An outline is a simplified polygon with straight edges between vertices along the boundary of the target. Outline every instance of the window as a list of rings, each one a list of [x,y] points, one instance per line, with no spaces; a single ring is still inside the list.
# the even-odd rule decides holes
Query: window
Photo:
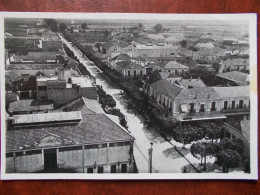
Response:
[[[235,109],[235,101],[232,101],[232,109]]]
[[[86,149],[94,149],[99,148],[99,144],[95,144],[93,145],[87,145],[83,147]]]
[[[128,71],[128,76],[131,76],[130,71]]]
[[[240,100],[239,103],[239,109],[242,109],[243,107],[243,100]]]
[[[82,150],[82,147],[80,146],[75,146],[73,147],[67,147],[61,148],[60,147],[59,152],[68,151]]]
[[[179,71],[175,70],[175,74],[178,74],[178,72]]]
[[[116,165],[111,165],[111,173],[116,173]]]
[[[32,155],[41,154],[42,153],[41,150],[32,150],[30,151],[26,151],[26,155]]]
[[[140,74],[142,77],[142,70],[140,70]]]
[[[7,153],[6,154],[6,158],[8,158],[13,157],[13,153],[11,152]]]
[[[134,70],[134,76],[136,76],[136,70]]]
[[[228,102],[229,101],[224,101],[224,110],[227,110]]]
[[[206,105],[202,104],[200,106],[200,112],[205,112],[205,106]]]
[[[195,112],[194,107],[194,103],[190,103],[190,111],[191,113]]]
[[[121,167],[121,173],[127,173],[127,164],[122,164]]]
[[[103,167],[103,166],[99,167],[98,168],[98,173],[103,173],[104,172]]]
[[[93,168],[87,168],[87,173],[93,173]]]
[[[211,111],[216,111],[216,102],[212,102],[211,109]]]

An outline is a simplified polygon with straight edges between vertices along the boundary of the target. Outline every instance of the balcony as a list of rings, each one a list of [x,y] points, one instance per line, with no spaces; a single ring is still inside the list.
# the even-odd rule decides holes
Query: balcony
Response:
[[[245,108],[239,108],[233,109],[229,108],[227,109],[222,109],[221,112],[224,113],[235,113],[246,112],[250,112],[250,108],[248,107],[243,107]]]

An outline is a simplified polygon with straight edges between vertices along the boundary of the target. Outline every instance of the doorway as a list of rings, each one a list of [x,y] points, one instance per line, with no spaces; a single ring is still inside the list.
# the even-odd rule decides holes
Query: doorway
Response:
[[[57,171],[57,156],[56,149],[48,149],[44,150],[44,171],[49,172],[53,172]]]

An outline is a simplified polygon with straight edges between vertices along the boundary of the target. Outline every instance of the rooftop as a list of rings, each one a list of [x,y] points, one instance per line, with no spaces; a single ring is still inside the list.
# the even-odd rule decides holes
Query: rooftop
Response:
[[[88,114],[87,110],[81,110],[82,119],[80,122],[72,124],[64,124],[53,126],[42,126],[26,128],[15,130],[8,130],[6,134],[6,151],[13,151],[22,150],[27,148],[36,149],[41,148],[40,142],[43,137],[50,134],[58,137],[60,141],[59,146],[65,146],[69,143],[75,145],[103,143],[121,141],[128,141],[133,138],[128,132],[119,126],[106,116],[103,114]],[[62,113],[57,113],[58,115]]]
[[[151,85],[152,88],[158,92],[169,97],[173,99],[175,99],[181,91],[182,89],[181,87],[164,79],[161,80],[156,82],[152,84]]]
[[[176,83],[180,85],[186,89],[191,88],[202,87],[206,87],[206,86],[201,79],[197,78],[199,79],[180,79],[179,81],[179,79],[175,81]]]
[[[249,75],[249,74],[237,71],[230,71],[232,72],[227,72],[219,74],[217,74],[217,76],[231,81],[235,82],[239,84],[244,84],[248,81]]]
[[[151,49],[158,49],[156,50],[164,49],[168,49],[177,50],[177,47],[170,44],[159,45],[155,45],[151,44],[150,45],[140,44],[136,44],[136,48],[141,50],[144,49],[148,50]]]
[[[118,62],[117,65],[124,69],[143,69],[143,67],[139,65],[134,62],[130,61],[120,61],[122,62]]]
[[[250,95],[250,87],[248,86],[234,86],[230,87],[213,87],[213,88],[216,92],[221,98],[232,97],[249,97]]]
[[[131,57],[129,55],[125,54],[120,54],[115,57],[111,59],[114,60],[120,60],[123,61],[121,60],[127,61],[131,60]]]
[[[238,58],[240,59],[229,59],[223,62],[224,65],[230,66],[234,65],[239,66],[249,66],[249,60],[248,59],[244,59]]]
[[[43,123],[56,122],[69,121],[80,120],[82,119],[81,112],[79,111],[74,111],[70,112],[62,112],[44,113],[34,114],[30,114],[14,115],[12,120],[12,124],[16,125],[19,124],[28,124]]]
[[[204,100],[209,99],[214,99],[219,98],[219,96],[216,92],[212,87],[199,87],[201,88],[196,88],[184,89],[180,92],[176,99],[200,99]]]
[[[29,99],[25,100],[19,100],[15,102],[10,103],[8,111],[11,112],[25,112],[34,111],[38,111],[42,110],[42,111],[46,110],[53,109],[53,102],[50,100],[40,100]]]
[[[52,89],[57,89],[66,88],[66,81],[64,80],[48,80],[47,83],[47,88]]]
[[[166,69],[189,69],[189,67],[181,64],[176,61],[170,61],[163,67]]]
[[[206,43],[198,43],[194,46],[196,47],[199,48],[205,48],[212,49],[216,46],[212,45],[214,44],[210,42]]]

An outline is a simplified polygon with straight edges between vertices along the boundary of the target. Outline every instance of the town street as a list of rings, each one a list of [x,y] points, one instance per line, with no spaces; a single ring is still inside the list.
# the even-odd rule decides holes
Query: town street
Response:
[[[153,144],[153,172],[164,173],[180,173],[182,172],[181,168],[190,163],[184,158],[180,156],[176,158],[172,157],[168,152],[175,152],[173,145],[182,146],[182,144],[178,144],[173,139],[170,143],[163,138],[153,127],[146,128],[144,124],[144,118],[136,111],[131,109],[127,110],[127,101],[121,94],[121,90],[112,85],[112,84],[103,77],[101,72],[95,65],[91,65],[88,59],[76,48],[71,43],[66,40],[61,36],[61,40],[69,47],[74,54],[79,60],[96,79],[96,84],[102,86],[106,93],[112,95],[116,102],[116,108],[119,108],[126,118],[129,127],[128,129],[135,138],[134,154],[137,166],[139,173],[146,173],[149,171],[148,166],[148,149],[151,147],[150,142],[154,143]],[[185,157],[193,163],[199,163],[201,160],[194,158],[189,152]]]

